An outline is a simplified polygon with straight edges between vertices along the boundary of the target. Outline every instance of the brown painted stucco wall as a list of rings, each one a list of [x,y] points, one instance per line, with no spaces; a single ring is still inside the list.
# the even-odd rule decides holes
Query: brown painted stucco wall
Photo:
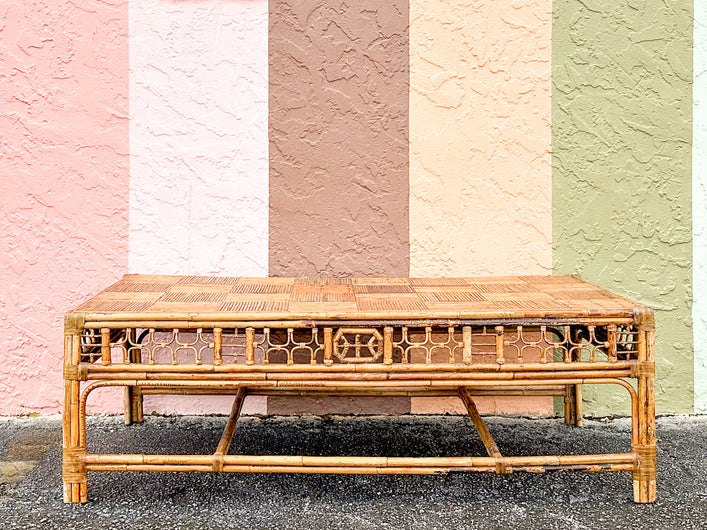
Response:
[[[408,0],[364,0],[347,4],[332,0],[269,1],[269,174],[270,196],[269,240],[269,275],[388,276],[407,276],[409,272],[408,183],[408,110],[409,73]],[[331,413],[378,413],[397,414],[410,412],[410,398],[327,398],[324,404],[320,398],[268,397],[268,414]]]
[[[408,276],[409,269],[408,190],[408,95],[409,89],[408,0],[364,0],[348,3],[331,0],[270,0],[269,17],[269,126],[270,169],[269,270],[271,275]]]

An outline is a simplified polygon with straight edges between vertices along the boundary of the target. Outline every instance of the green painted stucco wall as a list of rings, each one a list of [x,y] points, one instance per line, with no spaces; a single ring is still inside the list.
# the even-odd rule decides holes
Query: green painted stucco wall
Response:
[[[553,10],[553,83],[552,106],[553,179],[553,269],[556,274],[573,273],[655,309],[657,324],[657,413],[689,413],[693,411],[693,344],[691,324],[692,266],[691,178],[692,82],[692,0],[555,0]],[[609,387],[585,386],[585,410],[588,415],[628,414],[628,393],[613,385]]]

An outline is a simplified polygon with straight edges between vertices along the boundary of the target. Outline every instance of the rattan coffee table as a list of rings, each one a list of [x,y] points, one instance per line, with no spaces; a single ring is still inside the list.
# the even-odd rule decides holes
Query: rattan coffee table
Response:
[[[636,502],[654,502],[656,495],[654,383],[654,312],[572,276],[523,276],[476,278],[257,278],[129,275],[65,316],[63,469],[64,501],[87,502],[87,471],[160,471],[418,474],[463,472],[631,471]],[[253,395],[458,396],[464,404],[487,450],[488,456],[443,457],[260,456],[228,454],[244,398]],[[629,392],[632,408],[631,452],[619,454],[503,456],[475,407],[475,395],[564,395],[566,424],[581,425],[581,390],[583,384],[617,384]],[[144,394],[233,394],[234,403],[222,437],[213,455],[93,454],[86,449],[86,399],[92,391],[107,387],[125,387],[125,423],[143,421],[142,403]]]

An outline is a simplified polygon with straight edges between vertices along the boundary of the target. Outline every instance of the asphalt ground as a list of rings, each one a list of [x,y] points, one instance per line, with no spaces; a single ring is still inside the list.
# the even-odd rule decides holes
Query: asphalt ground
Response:
[[[367,475],[337,475],[89,472],[89,502],[84,505],[65,505],[61,497],[61,424],[58,418],[0,418],[0,528],[201,528],[382,529],[462,528],[565,529],[703,529],[707,528],[707,415],[658,418],[658,501],[651,505],[633,504],[631,473],[563,473],[494,475],[474,474],[373,476]],[[441,456],[484,455],[484,449],[468,418],[459,416],[337,417],[247,417],[240,420],[230,453],[271,454],[415,456]],[[95,452],[180,453],[212,453],[218,442],[226,417],[148,417],[144,424],[124,426],[120,417],[90,417],[88,429],[89,450]],[[560,419],[491,418],[487,422],[502,452],[509,455],[574,453],[621,452],[629,450],[629,419],[587,421],[583,428],[566,427]]]

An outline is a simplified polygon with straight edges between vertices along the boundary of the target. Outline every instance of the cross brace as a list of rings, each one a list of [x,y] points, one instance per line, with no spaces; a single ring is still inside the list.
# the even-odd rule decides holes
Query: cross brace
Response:
[[[223,471],[224,457],[228,452],[233,439],[238,419],[240,415],[243,403],[246,396],[246,388],[239,388],[234,400],[230,414],[225,427],[223,433],[213,457],[213,470],[219,472]]]
[[[480,415],[473,399],[467,388],[461,387],[459,390],[459,396],[467,409],[469,415],[484,445],[489,456],[493,458],[494,460],[497,473],[502,474],[511,472],[506,469],[504,458],[486,425]]]

